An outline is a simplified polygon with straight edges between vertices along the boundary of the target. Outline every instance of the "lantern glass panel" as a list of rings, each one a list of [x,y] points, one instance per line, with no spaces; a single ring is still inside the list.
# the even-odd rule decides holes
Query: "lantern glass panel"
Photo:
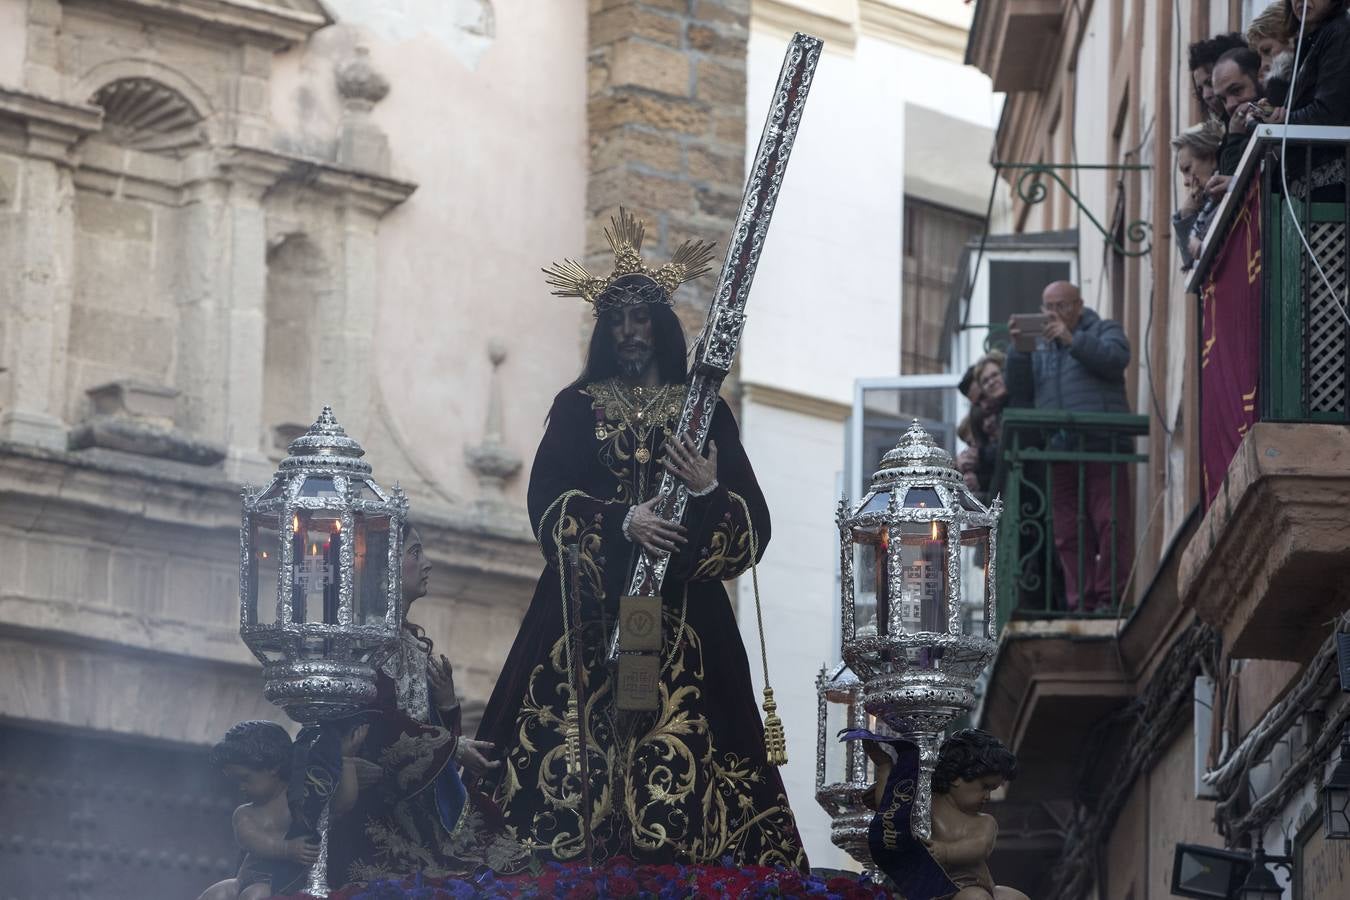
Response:
[[[1328,784],[1322,792],[1324,819],[1324,838],[1344,840],[1350,839],[1350,786],[1341,786]]]
[[[390,539],[390,516],[383,514],[366,514],[358,512],[354,514],[353,543],[353,619],[358,624],[377,625],[383,622],[388,612],[389,565],[388,558]]]
[[[893,592],[898,607],[890,612],[890,625],[899,629],[894,633],[946,632],[948,625],[946,548],[946,523],[935,522],[905,522],[891,528],[892,541],[899,540],[899,548],[892,547],[891,552],[899,552],[898,567],[900,583]]]
[[[292,621],[300,622],[337,624],[338,610],[340,575],[340,550],[344,539],[339,512],[331,510],[300,510],[294,516],[295,533],[293,541]]]
[[[857,636],[871,636],[885,633],[885,607],[887,594],[888,574],[886,559],[887,531],[883,526],[872,529],[855,529],[853,533],[854,545],[854,628]],[[878,616],[878,604],[880,600],[882,613]]]
[[[909,488],[904,498],[903,507],[908,508],[942,508],[943,504],[936,490],[929,486],[918,486]]]
[[[270,486],[264,494],[258,500],[259,503],[277,499],[281,497],[285,488],[285,479],[276,479]]]
[[[340,496],[333,478],[325,476],[308,476],[302,486],[300,496],[306,498],[328,498]]]
[[[849,715],[850,705],[837,696],[825,703],[826,714],[825,731],[825,784],[836,784],[848,781],[847,760],[847,745],[839,740],[840,732],[849,727]]]
[[[859,515],[878,513],[884,512],[888,508],[890,496],[888,491],[871,492],[865,497],[862,505],[858,512]]]
[[[250,515],[249,532],[249,548],[247,580],[247,605],[249,612],[249,624],[271,625],[276,623],[278,574],[281,544],[278,513],[273,512]]]
[[[369,481],[363,480],[356,482],[354,493],[355,499],[364,501],[375,502],[383,502],[385,498],[380,495]]]
[[[962,584],[963,619],[966,625],[965,633],[981,637],[989,637],[985,613],[987,596],[987,571],[989,552],[989,529],[984,527],[962,529],[961,536],[960,569]]]

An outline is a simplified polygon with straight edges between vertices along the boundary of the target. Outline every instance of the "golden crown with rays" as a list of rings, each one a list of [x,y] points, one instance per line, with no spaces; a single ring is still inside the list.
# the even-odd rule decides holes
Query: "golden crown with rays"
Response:
[[[677,249],[670,262],[655,268],[648,267],[640,254],[645,225],[621,206],[617,216],[611,218],[611,227],[604,230],[615,259],[614,270],[607,277],[596,277],[577,260],[567,259],[543,268],[547,284],[557,289],[551,294],[561,297],[579,297],[592,304],[596,316],[607,309],[643,303],[671,303],[671,296],[680,285],[708,273],[713,255],[714,243],[695,240],[686,241]]]

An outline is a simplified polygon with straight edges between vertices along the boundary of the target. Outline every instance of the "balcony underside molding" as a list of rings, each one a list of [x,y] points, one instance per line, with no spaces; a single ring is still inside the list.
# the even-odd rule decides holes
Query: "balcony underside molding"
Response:
[[[1258,658],[1306,661],[1325,637],[1326,628],[1313,626],[1331,622],[1350,602],[1350,530],[1345,527],[1345,511],[1350,503],[1350,429],[1337,425],[1258,422],[1246,434],[1228,470],[1225,481],[1182,557],[1179,578],[1181,599],[1202,619],[1221,631],[1226,652],[1232,658]]]
[[[1000,645],[979,725],[1004,739],[1019,754],[1019,774],[1009,796],[1071,798],[1074,784],[1064,777],[1062,754],[1084,744],[1093,726],[1129,701],[1134,692],[1134,684],[1120,668],[1120,658],[1114,645],[1115,620],[1060,620],[1012,623],[1006,630]]]
[[[1064,0],[1005,0],[999,3],[980,3],[966,59],[990,77],[996,92],[1038,91],[1048,84],[1058,52],[1067,4]]]

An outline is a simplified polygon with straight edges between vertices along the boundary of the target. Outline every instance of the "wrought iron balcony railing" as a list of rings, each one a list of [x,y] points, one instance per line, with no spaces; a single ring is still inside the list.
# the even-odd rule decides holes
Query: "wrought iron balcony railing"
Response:
[[[1204,376],[1217,350],[1239,356],[1237,371],[1251,370],[1252,382],[1239,405],[1244,429],[1255,420],[1350,423],[1350,311],[1347,307],[1347,286],[1350,282],[1350,204],[1346,173],[1350,168],[1350,128],[1261,125],[1252,137],[1227,195],[1217,212],[1187,288],[1201,299],[1201,412],[1231,398],[1218,396],[1215,380]],[[1244,367],[1242,355],[1255,356]],[[1210,434],[1202,428],[1202,441]]]
[[[1135,543],[1130,467],[1148,459],[1137,450],[1137,438],[1148,434],[1147,416],[1009,408],[1004,411],[995,489],[1005,500],[999,538],[1000,558],[998,613],[1000,627],[1014,619],[1107,618],[1118,616],[1125,602]],[[1104,500],[1089,502],[1088,483],[1105,488]],[[1099,546],[1097,536],[1102,534],[1105,546]]]

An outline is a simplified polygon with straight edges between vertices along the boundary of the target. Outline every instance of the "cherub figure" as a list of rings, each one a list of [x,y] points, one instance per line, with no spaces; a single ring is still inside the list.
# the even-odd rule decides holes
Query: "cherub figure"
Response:
[[[247,801],[235,809],[232,820],[236,841],[246,853],[236,877],[215,883],[198,900],[264,900],[276,893],[297,889],[300,881],[318,857],[319,843],[311,836],[285,837],[292,821],[286,795],[293,755],[292,739],[281,725],[268,721],[244,721],[232,726],[211,751],[211,762],[237,784]],[[358,790],[353,755],[366,736],[369,725],[358,725],[341,738],[342,774],[332,802],[335,815],[352,807]]]
[[[960,889],[951,900],[1029,900],[1025,894],[1015,889],[994,884],[986,862],[994,847],[998,830],[994,817],[982,811],[991,794],[1016,775],[1016,756],[993,735],[974,729],[965,729],[950,736],[942,745],[932,779],[932,836],[928,844],[931,854]]]

